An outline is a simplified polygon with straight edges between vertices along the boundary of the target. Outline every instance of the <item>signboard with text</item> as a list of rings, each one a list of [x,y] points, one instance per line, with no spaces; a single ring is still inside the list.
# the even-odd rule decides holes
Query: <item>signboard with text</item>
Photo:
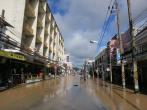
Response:
[[[17,54],[15,53],[3,51],[0,51],[0,56],[9,58],[23,61],[26,60],[24,56],[22,55]]]

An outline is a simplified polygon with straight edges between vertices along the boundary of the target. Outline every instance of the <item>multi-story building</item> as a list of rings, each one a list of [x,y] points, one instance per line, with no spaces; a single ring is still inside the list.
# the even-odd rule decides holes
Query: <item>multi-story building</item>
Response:
[[[95,66],[98,71],[98,73],[99,77],[104,79],[105,76],[108,77],[108,75],[106,71],[107,67],[110,67],[108,66],[109,64],[108,57],[109,57],[107,53],[108,53],[108,49],[106,48],[103,50],[96,56],[95,61]]]
[[[67,73],[71,73],[73,68],[72,62],[70,60],[70,54],[68,54],[66,53],[64,57],[64,62],[65,72]]]
[[[57,60],[61,60],[63,59],[64,51],[64,40],[62,36],[55,20],[50,10],[47,0],[0,0],[0,12],[2,9],[5,10],[5,17],[6,21],[7,21],[15,27],[13,29],[8,27],[8,31],[7,29],[6,34],[10,36],[15,40],[21,44],[21,51],[25,51],[29,53],[36,53],[46,58],[57,61]]]
[[[30,73],[35,74],[37,74],[43,71],[46,71],[46,73],[53,63],[54,64],[59,63],[59,62],[64,60],[64,40],[57,24],[52,14],[47,0],[0,0],[0,12],[5,9],[5,13],[4,17],[5,21],[6,21],[12,25],[12,26],[6,28],[4,32],[4,33],[8,38],[6,42],[7,43],[13,39],[10,43],[11,45],[14,44],[13,48],[9,46],[4,47],[6,48],[1,48],[1,50],[0,57],[4,58],[8,65],[11,65],[7,72],[7,83],[9,79],[17,80],[21,79],[21,74],[24,74],[29,76]],[[6,63],[2,62],[2,65],[6,64]],[[20,81],[16,82],[20,84]],[[14,28],[11,27],[13,26]]]
[[[147,93],[147,85],[146,87],[147,83],[147,76],[146,72],[147,74],[147,68],[146,70],[147,66],[147,26],[143,28],[135,37],[135,42],[136,58],[138,65],[138,74],[139,88],[141,92]]]
[[[96,56],[95,61],[95,67],[98,71],[98,73],[99,77],[103,79],[104,80],[111,81],[111,76],[112,78],[112,82],[117,84],[121,84],[121,78],[120,65],[117,64],[117,46],[115,45],[117,45],[116,41],[117,43],[117,36],[115,36],[117,35],[113,36],[111,40],[107,43],[107,47],[104,49]],[[108,70],[109,68],[109,72]]]

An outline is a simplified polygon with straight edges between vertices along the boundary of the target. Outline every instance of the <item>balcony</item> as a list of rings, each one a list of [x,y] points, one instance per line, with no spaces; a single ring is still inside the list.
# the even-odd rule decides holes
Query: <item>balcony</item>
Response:
[[[51,28],[55,29],[54,28],[54,22],[51,23]]]
[[[45,13],[45,9],[44,8],[43,3],[40,2],[39,7],[39,13]]]
[[[54,33],[55,37],[57,35],[57,31],[55,29]]]
[[[37,27],[43,28],[43,24],[42,19],[43,18],[39,17],[38,18],[37,25],[38,23]]]
[[[47,16],[48,20],[51,21],[51,13],[49,12],[48,11]]]
[[[56,33],[58,33],[58,28],[56,26],[56,30],[55,28]]]
[[[53,39],[54,38],[50,35],[49,37],[50,41],[50,43]]]
[[[56,50],[58,49],[54,48],[54,52],[58,51]]]
[[[27,51],[27,52],[32,54],[34,52],[34,48],[33,50],[32,48],[27,46],[28,45],[25,45],[21,48],[26,51]]]
[[[53,42],[54,47],[56,44],[56,42]]]
[[[46,41],[44,44],[44,48],[48,48],[48,45]]]
[[[48,28],[45,28],[45,34],[48,34],[49,33]]]
[[[33,35],[33,30],[31,26],[29,25],[31,24],[25,23],[24,26],[24,32],[26,36],[33,36],[34,34]]]
[[[51,46],[49,49],[49,52],[53,52],[53,50]]]
[[[48,29],[50,25],[49,22],[46,22],[45,24],[45,28],[47,28]]]
[[[51,28],[50,28],[50,33],[51,37],[53,33],[53,29]]]
[[[46,24],[49,24],[50,22],[50,20],[47,14],[46,17]]]
[[[31,17],[35,17],[35,12],[32,6],[28,3],[26,6],[26,16]]]
[[[46,33],[44,34],[45,38],[48,38],[50,36],[48,35],[50,34]]]
[[[37,44],[41,44],[42,42],[42,38],[39,36],[36,37],[36,42]]]
[[[31,47],[28,47],[27,50],[30,54],[31,53],[34,51]]]

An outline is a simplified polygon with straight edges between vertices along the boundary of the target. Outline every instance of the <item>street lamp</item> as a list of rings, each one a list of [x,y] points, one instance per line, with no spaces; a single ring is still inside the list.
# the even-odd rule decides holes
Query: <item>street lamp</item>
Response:
[[[90,40],[90,43],[93,44],[98,44],[98,41],[92,40]],[[93,61],[94,62],[93,69],[93,79],[94,77],[94,73],[95,69],[94,71],[95,67],[95,62]]]
[[[98,44],[98,41],[92,40],[90,40],[90,43],[94,44],[94,43]]]

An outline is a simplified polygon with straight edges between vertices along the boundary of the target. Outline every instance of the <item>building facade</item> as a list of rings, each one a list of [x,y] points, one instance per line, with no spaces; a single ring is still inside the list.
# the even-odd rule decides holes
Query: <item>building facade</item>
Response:
[[[108,48],[103,49],[96,57],[95,60],[95,66],[98,71],[98,76],[104,80],[104,79],[108,79],[109,75],[107,72],[107,70],[106,70],[109,66],[109,62],[108,57],[109,57],[107,53],[108,53]]]
[[[135,38],[134,37],[135,47],[134,45],[135,52],[133,56],[132,53],[132,42],[129,30],[121,34],[123,46],[122,60],[124,61],[125,73],[125,80],[126,88],[133,89],[134,89],[134,79],[133,68],[132,57],[136,57],[135,58],[137,62],[137,68],[138,72],[137,76],[138,84],[140,92],[147,94],[147,73],[146,67],[147,69],[147,27],[144,27],[143,29],[138,32],[135,28],[134,30],[134,34]],[[116,36],[112,38],[111,41],[107,43],[107,48],[100,52],[95,59],[95,69],[98,69],[99,75],[101,78],[105,80],[107,72],[106,69],[108,66],[109,68],[111,63],[112,68],[113,69],[109,71],[112,71],[112,83],[119,84],[117,85],[122,85],[122,76],[120,63],[120,59],[117,58],[117,53],[121,54],[115,50],[117,49],[113,49],[113,52],[110,45],[112,40],[116,39]],[[110,81],[110,74],[108,74],[108,78]],[[119,64],[118,62],[119,60]]]
[[[64,58],[64,62],[62,63],[64,63],[65,71],[68,75],[69,74],[72,72],[73,68],[72,62],[70,60],[70,54],[66,53]]]
[[[6,29],[0,33],[0,59],[1,57],[0,63],[1,67],[0,70],[4,73],[0,73],[0,85],[2,81],[2,84],[8,86],[10,82],[11,84],[12,85],[22,83],[27,79],[35,79],[32,77],[38,78],[39,74],[42,78],[43,74],[41,73],[45,73],[47,74],[51,71],[54,75],[56,72],[54,65],[57,65],[64,60],[64,40],[57,24],[52,14],[47,0],[0,0],[0,12],[5,11],[4,18],[5,23],[9,23],[9,25],[2,28],[0,30]],[[0,27],[2,27],[3,23],[0,23]]]
[[[121,75],[120,66],[117,62],[117,46],[115,46],[115,42],[117,42],[117,37],[116,35],[107,43],[107,47],[104,49],[96,56],[95,61],[95,66],[96,70],[98,70],[99,79],[100,78],[104,79],[103,80],[111,82],[112,79],[112,83],[119,84],[121,84]]]
[[[43,57],[48,58],[52,60],[59,61],[63,59],[64,55],[64,40],[62,36],[55,20],[48,5],[47,0],[0,0],[0,11],[3,10],[5,10],[5,17],[6,21],[7,21],[15,27],[13,28],[8,28],[8,31],[7,29],[6,34],[10,36],[19,43],[21,44],[21,51],[25,51],[29,53],[36,53]]]

